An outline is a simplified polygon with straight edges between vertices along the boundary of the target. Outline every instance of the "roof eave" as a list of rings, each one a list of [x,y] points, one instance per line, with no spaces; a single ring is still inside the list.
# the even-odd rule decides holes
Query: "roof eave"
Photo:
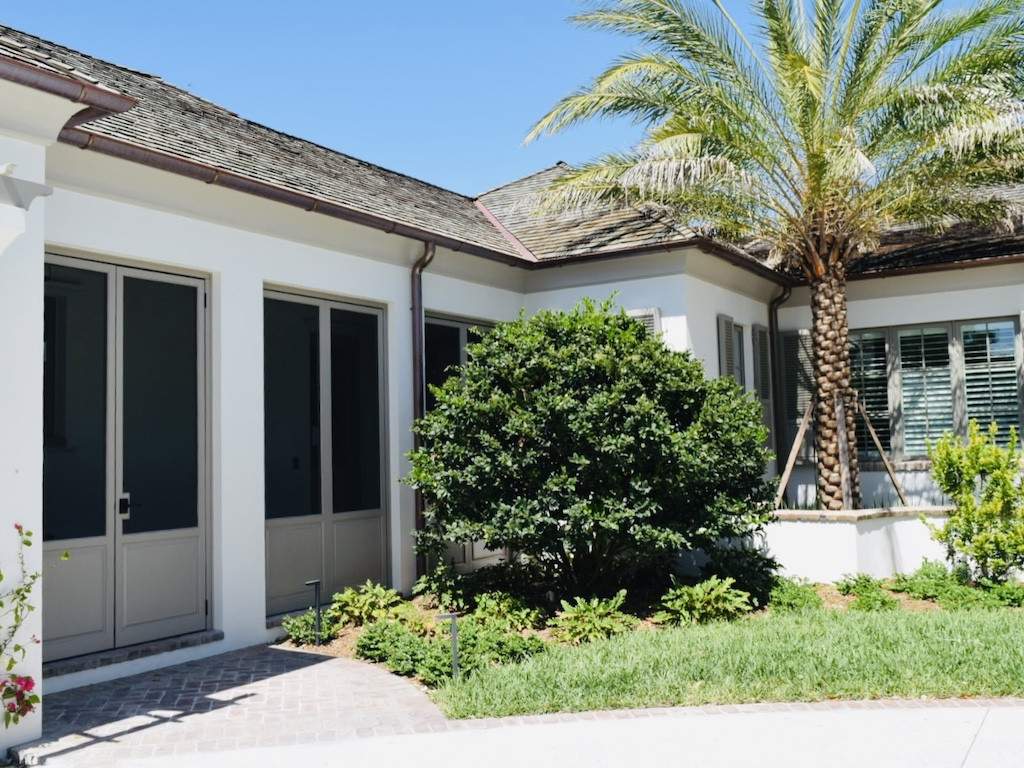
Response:
[[[137,100],[131,97],[97,85],[80,81],[38,68],[0,54],[0,79],[5,80],[83,104],[97,111],[88,120],[103,114],[124,112],[136,106]]]

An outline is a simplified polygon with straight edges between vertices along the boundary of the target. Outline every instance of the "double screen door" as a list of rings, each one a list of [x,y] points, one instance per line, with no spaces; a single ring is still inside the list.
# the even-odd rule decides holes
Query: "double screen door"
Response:
[[[386,583],[388,534],[385,484],[384,351],[384,312],[380,308],[268,291],[264,300],[266,585],[267,613],[272,615],[304,608],[312,604],[313,592],[306,582],[319,579],[324,601],[341,588],[370,580]]]
[[[205,509],[205,282],[199,279],[59,257],[48,257],[45,269],[45,360],[44,365],[43,614],[44,658],[51,660],[202,630],[207,627]]]

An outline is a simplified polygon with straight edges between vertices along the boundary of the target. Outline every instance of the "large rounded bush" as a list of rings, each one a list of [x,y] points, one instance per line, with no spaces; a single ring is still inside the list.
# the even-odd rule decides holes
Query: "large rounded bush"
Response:
[[[468,350],[468,361],[434,391],[437,405],[415,426],[421,447],[412,453],[411,484],[422,491],[426,504],[426,527],[417,540],[421,550],[442,558],[446,543],[481,540],[490,548],[507,548],[548,587],[565,596],[614,591],[640,569],[659,564],[682,549],[707,547],[722,539],[743,535],[765,521],[770,490],[765,480],[766,436],[759,404],[728,379],[706,380],[701,364],[688,353],[673,352],[637,322],[606,303],[584,302],[568,313],[546,311],[497,326]]]

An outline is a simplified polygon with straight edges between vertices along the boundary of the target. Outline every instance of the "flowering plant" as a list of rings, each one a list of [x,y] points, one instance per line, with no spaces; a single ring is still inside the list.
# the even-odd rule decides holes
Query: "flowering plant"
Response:
[[[18,565],[18,579],[13,585],[0,593],[0,622],[3,626],[0,630],[0,662],[8,674],[6,678],[0,679],[0,704],[3,708],[4,726],[8,727],[19,722],[21,718],[33,712],[40,701],[39,695],[34,693],[35,683],[33,677],[14,674],[14,667],[25,658],[27,648],[16,638],[28,614],[36,609],[28,602],[33,589],[41,574],[29,571],[25,559],[25,549],[32,545],[32,532],[27,530],[18,522],[14,526],[19,538],[17,561]],[[4,582],[7,575],[0,570],[0,583]],[[32,636],[32,643],[39,643],[38,637]]]

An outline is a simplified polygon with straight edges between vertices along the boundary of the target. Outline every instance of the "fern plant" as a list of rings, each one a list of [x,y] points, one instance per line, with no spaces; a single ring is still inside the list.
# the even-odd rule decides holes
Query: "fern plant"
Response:
[[[548,624],[553,636],[560,641],[576,645],[613,636],[633,629],[638,623],[638,619],[622,611],[626,596],[626,590],[620,590],[614,597],[606,599],[594,598],[588,600],[578,597],[572,603],[561,601],[562,608]]]
[[[711,577],[693,586],[678,586],[670,590],[662,597],[659,610],[652,618],[658,623],[672,625],[697,624],[738,618],[751,610],[750,594],[734,587],[735,581],[731,578]]]

